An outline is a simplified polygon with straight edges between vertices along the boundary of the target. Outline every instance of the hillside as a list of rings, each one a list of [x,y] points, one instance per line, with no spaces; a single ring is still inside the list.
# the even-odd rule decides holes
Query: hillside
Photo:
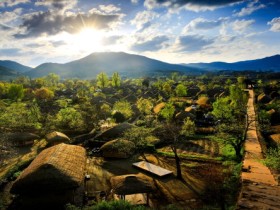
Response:
[[[59,75],[63,78],[72,78],[74,77],[83,79],[87,78],[93,78],[99,73],[103,71],[110,75],[114,72],[119,72],[123,76],[135,77],[140,76],[145,76],[162,75],[162,73],[168,73],[172,71],[186,72],[191,73],[196,73],[198,72],[196,68],[192,68],[181,65],[171,64],[152,59],[142,56],[124,53],[122,52],[105,52],[103,53],[93,53],[83,58],[67,63],[63,64],[51,63],[45,63],[40,65],[34,69],[26,73],[27,76],[33,77],[41,77],[46,75],[52,72]]]
[[[231,63],[222,62],[202,63],[195,63],[185,64],[185,66],[203,69],[204,70],[238,70],[236,71],[243,70],[252,70],[256,71],[260,70],[265,71],[272,70],[276,71],[280,71],[280,64],[279,59],[280,61],[280,55],[274,55],[274,56],[253,60],[243,61]]]
[[[21,72],[21,73],[24,72],[30,71],[32,68],[21,64],[13,61],[7,60],[0,60],[0,66],[3,67],[10,69],[14,71]]]
[[[1,66],[0,67],[0,80],[7,80],[12,79],[19,75],[19,73],[11,69]]]

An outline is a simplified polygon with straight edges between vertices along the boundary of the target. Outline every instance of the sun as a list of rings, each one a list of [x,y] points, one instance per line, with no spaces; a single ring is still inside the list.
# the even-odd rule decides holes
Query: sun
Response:
[[[92,28],[84,28],[77,34],[72,36],[69,44],[71,44],[71,48],[72,48],[79,51],[87,51],[91,52],[96,51],[102,51],[104,47],[102,43],[102,42],[104,35],[105,34],[100,31]]]

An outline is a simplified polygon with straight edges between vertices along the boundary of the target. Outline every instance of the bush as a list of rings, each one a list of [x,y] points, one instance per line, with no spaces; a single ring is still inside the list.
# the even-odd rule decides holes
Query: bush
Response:
[[[272,148],[268,149],[268,151],[266,155],[267,155],[265,161],[264,160],[265,165],[267,165],[269,167],[278,171],[280,171],[280,146],[279,144],[276,148]]]

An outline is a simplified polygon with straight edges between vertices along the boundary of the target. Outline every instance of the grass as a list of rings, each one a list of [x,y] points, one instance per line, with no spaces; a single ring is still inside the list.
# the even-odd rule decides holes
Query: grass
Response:
[[[193,160],[199,160],[210,161],[208,160],[213,161],[220,161],[223,159],[220,157],[209,157],[208,155],[198,154],[179,154],[177,155],[181,158]],[[165,157],[170,157],[174,158],[174,153],[172,152],[164,152],[157,150],[157,154],[160,155],[164,156]]]

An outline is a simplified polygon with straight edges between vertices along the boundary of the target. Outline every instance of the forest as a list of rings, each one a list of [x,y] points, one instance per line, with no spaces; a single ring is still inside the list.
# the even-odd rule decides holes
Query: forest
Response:
[[[10,81],[0,81],[0,199],[0,209],[15,209],[19,206],[33,207],[54,206],[63,209],[235,209],[241,189],[241,174],[246,168],[242,167],[247,130],[252,122],[248,119],[247,104],[250,90],[254,89],[254,97],[258,136],[264,156],[263,163],[269,167],[275,177],[279,178],[280,166],[280,84],[271,73],[241,71],[237,72],[208,74],[189,76],[174,72],[169,75],[158,77],[134,78],[121,77],[118,72],[108,75],[101,71],[94,80],[64,79],[52,73],[44,77],[32,79],[22,76]],[[147,194],[142,205],[131,205],[137,200],[133,198],[116,201],[117,189],[112,178],[120,179],[132,173],[143,186],[146,182],[153,187],[151,191],[139,191]],[[77,169],[70,173],[82,173],[82,186],[82,190],[75,190],[75,200],[64,197],[59,197],[65,189],[63,183],[56,180],[66,175],[60,165],[73,164],[80,161],[85,163],[82,172]],[[44,176],[36,165],[41,163],[60,145],[61,149],[60,156],[56,156],[59,166],[51,163],[54,168],[48,176],[49,181],[54,176],[54,182],[61,186],[61,194],[52,197],[47,193],[55,191],[55,187],[44,188]],[[161,177],[139,170],[131,165],[138,161],[146,161],[171,171],[171,175]],[[43,188],[32,188],[32,181],[41,183]],[[85,154],[84,159],[71,150],[75,149]],[[67,175],[71,183],[77,180]],[[76,145],[68,150],[67,145]],[[131,195],[123,192],[119,195]],[[18,183],[24,179],[23,183]]]

